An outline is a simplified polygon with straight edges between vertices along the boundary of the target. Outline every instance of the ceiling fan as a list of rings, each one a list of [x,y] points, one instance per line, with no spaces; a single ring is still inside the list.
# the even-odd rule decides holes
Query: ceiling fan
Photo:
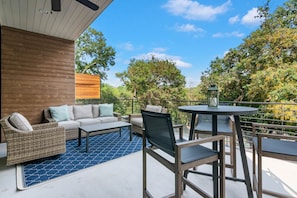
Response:
[[[89,8],[95,11],[99,9],[99,6],[88,0],[76,0],[76,1]],[[51,0],[52,11],[57,11],[57,12],[61,11],[61,0]]]

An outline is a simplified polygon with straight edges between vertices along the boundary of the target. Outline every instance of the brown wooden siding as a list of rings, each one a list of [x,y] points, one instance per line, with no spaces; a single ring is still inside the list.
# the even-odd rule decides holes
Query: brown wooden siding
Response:
[[[76,83],[75,90],[75,94],[76,92],[75,98],[78,99],[99,99],[100,97],[100,79],[98,75],[83,74],[77,73],[75,75],[75,85]]]
[[[74,41],[65,40],[57,38],[2,26],[1,29],[1,54],[2,58],[1,63],[1,117],[16,112],[22,113],[28,119],[31,124],[40,123],[42,120],[42,110],[47,107],[52,105],[75,104],[75,82],[74,59]]]

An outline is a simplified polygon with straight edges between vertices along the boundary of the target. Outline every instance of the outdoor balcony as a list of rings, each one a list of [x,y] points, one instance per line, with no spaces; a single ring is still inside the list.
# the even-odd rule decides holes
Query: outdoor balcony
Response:
[[[71,1],[62,1],[63,14],[54,14],[46,15],[55,17],[54,21],[45,16],[34,18],[35,23],[31,26],[26,16],[36,16],[32,13],[44,14],[41,10],[47,10],[50,1],[46,1],[40,11],[39,1],[29,1],[25,4],[20,0],[16,1],[4,0],[1,5],[2,14],[8,13],[0,17],[1,25],[2,50],[1,55],[1,73],[2,77],[1,86],[1,116],[17,111],[25,112],[33,123],[40,123],[42,109],[54,104],[71,104],[75,103],[74,42],[94,19],[101,14],[112,1],[108,0],[97,2],[100,8],[97,12],[91,12],[73,0],[72,6],[66,6]],[[5,166],[6,143],[0,143],[0,197],[72,197],[137,197],[142,197],[142,163],[140,151],[66,176],[19,192],[16,187],[16,166]],[[269,188],[297,198],[297,185],[295,181],[297,173],[296,163],[270,159],[265,159],[263,166],[264,176],[264,187]],[[252,160],[250,145],[251,132],[250,127],[251,122],[268,122],[285,124],[289,121],[285,116],[290,114],[294,118],[291,124],[296,125],[296,108],[291,110],[292,114],[281,112],[288,109],[282,104],[278,104],[277,111],[269,110],[273,103],[239,104],[235,105],[246,105],[255,107],[262,106],[265,111],[260,111],[257,117],[245,117],[241,120],[245,138],[245,143],[250,173]],[[150,158],[149,162],[151,167],[149,182],[149,186],[156,197],[161,197],[174,191],[173,174]],[[246,197],[246,189],[244,184],[239,182],[227,181],[226,188],[226,197]],[[209,177],[189,174],[203,187],[208,188],[211,182]],[[184,193],[184,197],[198,197],[188,188]],[[183,115],[173,121],[186,124],[187,116]],[[242,177],[242,167],[238,159],[238,177]],[[183,103],[179,100],[176,106],[185,105],[191,105],[191,102]],[[211,171],[209,166],[198,167],[203,171]],[[275,120],[271,114],[278,114],[279,120]],[[43,27],[62,27],[60,28],[47,28]],[[227,175],[231,173],[227,169]],[[198,104],[195,100],[193,104]],[[297,104],[287,104],[293,106]],[[35,96],[33,101],[32,96]]]
[[[6,145],[3,142],[0,146],[0,187],[1,197],[23,198],[42,197],[69,197],[74,198],[89,197],[101,197],[112,198],[121,197],[137,198],[142,197],[142,153],[141,151],[82,170],[53,180],[25,190],[18,191],[16,187],[16,166],[5,166]],[[293,197],[297,197],[297,185],[296,181],[297,169],[297,163],[272,159],[270,158],[264,158],[263,165],[263,175],[264,187],[287,195]],[[174,192],[174,175],[170,171],[154,160],[149,157],[148,164],[148,185],[150,189],[155,197],[161,197]],[[247,197],[245,183],[226,180],[226,197],[230,198]],[[210,193],[212,192],[212,182],[210,177],[199,175],[189,174],[197,184],[205,189]],[[237,154],[238,164],[237,162],[238,177],[243,179],[243,172],[241,163],[239,150],[237,150]],[[183,197],[197,197],[199,196],[188,187],[183,193]],[[247,148],[246,153],[251,176],[252,160],[252,154],[251,150]],[[200,171],[211,172],[211,166],[206,165],[198,167]],[[228,168],[225,175],[230,176],[231,172]],[[184,136],[188,136],[186,130]],[[229,150],[227,145],[226,150]],[[270,197],[265,195],[263,197]]]

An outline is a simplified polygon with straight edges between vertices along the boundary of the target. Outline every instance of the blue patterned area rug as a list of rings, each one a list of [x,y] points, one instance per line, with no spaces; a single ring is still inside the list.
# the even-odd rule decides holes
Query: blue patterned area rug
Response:
[[[129,139],[129,132],[128,128],[122,128],[122,136],[120,137],[118,132],[109,133],[100,135],[92,136],[89,139],[89,152],[85,153],[85,138],[82,138],[82,143],[80,147],[77,140],[70,140],[66,142],[66,153],[59,155],[38,160],[33,161],[19,165],[17,165],[17,187],[19,190],[23,190],[53,179],[96,165],[139,151],[142,149],[142,138],[134,134],[131,142]]]

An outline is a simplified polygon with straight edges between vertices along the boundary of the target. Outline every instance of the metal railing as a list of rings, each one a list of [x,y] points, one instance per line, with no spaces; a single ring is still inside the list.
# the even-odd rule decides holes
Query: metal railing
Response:
[[[249,102],[243,101],[239,102],[227,101],[223,101],[220,103],[224,104],[238,106],[245,106],[258,108],[258,112],[257,114],[241,116],[240,118],[242,131],[243,131],[244,137],[247,147],[250,147],[252,138],[252,122],[271,124],[284,125],[297,126],[297,103],[266,102]],[[171,114],[174,122],[182,124],[185,126],[185,133],[187,133],[187,129],[189,129],[191,115],[178,111],[178,106],[190,105],[194,105],[205,104],[205,101],[170,101],[171,104],[174,104],[170,107],[166,107]],[[133,113],[140,113],[140,106],[137,100],[133,99],[118,99],[116,106],[120,107],[122,115],[127,115]],[[291,131],[289,135],[297,135],[297,131]]]

